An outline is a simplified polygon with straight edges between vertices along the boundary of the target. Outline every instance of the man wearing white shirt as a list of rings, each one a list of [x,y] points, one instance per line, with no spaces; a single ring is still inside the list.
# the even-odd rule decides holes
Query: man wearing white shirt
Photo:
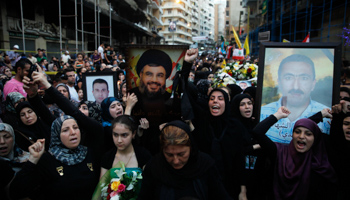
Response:
[[[69,54],[69,51],[65,51],[65,54],[61,55],[61,61],[64,61],[62,62],[67,63],[71,58]]]
[[[79,97],[77,92],[74,87],[75,83],[75,77],[74,68],[70,68],[72,67],[65,69],[64,72],[67,77],[68,77],[67,84],[66,84],[69,89],[69,93],[70,93],[71,100],[73,100],[77,102],[79,102]]]
[[[102,60],[105,59],[104,52],[104,43],[102,43],[98,48],[98,52],[101,57]]]

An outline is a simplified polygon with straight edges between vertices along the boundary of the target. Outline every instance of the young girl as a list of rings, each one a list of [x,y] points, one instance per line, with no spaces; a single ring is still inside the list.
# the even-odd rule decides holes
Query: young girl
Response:
[[[121,115],[113,120],[112,125],[112,131],[113,141],[115,146],[102,157],[101,167],[100,182],[97,187],[94,194],[93,199],[98,199],[101,195],[101,187],[98,187],[103,183],[109,183],[110,178],[120,178],[115,174],[116,169],[120,169],[124,165],[126,173],[133,171],[141,172],[146,163],[151,159],[151,155],[146,149],[132,144],[134,138],[135,138],[137,129],[138,127],[134,120],[131,116],[127,115]],[[136,187],[141,187],[141,182],[139,181]]]
[[[74,65],[74,69],[76,70],[85,66],[85,63],[83,59],[83,55],[80,53],[78,53],[77,56],[77,61],[75,61]]]

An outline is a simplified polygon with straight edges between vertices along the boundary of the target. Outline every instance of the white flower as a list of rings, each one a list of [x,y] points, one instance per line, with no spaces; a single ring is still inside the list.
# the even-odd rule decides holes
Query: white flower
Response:
[[[229,78],[224,78],[223,80],[224,82],[228,82],[229,80]]]
[[[111,180],[111,184],[113,182],[117,182],[121,180],[118,178],[114,178],[112,179]],[[116,169],[116,171],[117,171],[117,170]]]
[[[134,185],[132,181],[126,189],[127,190],[132,190],[134,187]]]
[[[227,70],[229,70],[231,68],[228,66],[224,68]]]
[[[127,173],[123,171],[125,170],[121,169],[120,170],[116,170],[114,171],[116,174],[120,179],[117,179],[118,182],[118,180],[122,181],[123,179],[123,175]]]
[[[110,200],[119,200],[119,195],[116,195],[112,197],[111,198]]]

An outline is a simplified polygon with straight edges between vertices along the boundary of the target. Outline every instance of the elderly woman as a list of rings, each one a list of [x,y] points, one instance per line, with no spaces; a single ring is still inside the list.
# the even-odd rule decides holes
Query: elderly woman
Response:
[[[90,199],[98,180],[98,171],[95,165],[97,159],[89,148],[80,144],[81,138],[81,132],[76,120],[72,116],[65,115],[53,121],[51,128],[51,140],[48,152],[44,153],[45,139],[39,140],[29,147],[30,155],[29,161],[21,171],[17,175],[10,186],[10,196],[15,199],[27,197],[35,187],[40,186],[43,198],[46,199]],[[21,192],[17,192],[20,187]]]
[[[292,141],[288,144],[275,143],[270,140],[265,134],[270,127],[280,119],[288,117],[290,113],[288,109],[282,106],[277,112],[258,124],[253,130],[254,135],[261,146],[266,152],[270,158],[274,163],[275,168],[273,176],[273,196],[268,199],[282,199],[301,200],[306,199],[310,200],[317,199],[335,199],[336,193],[334,189],[336,181],[336,176],[334,170],[328,160],[327,154],[323,140],[322,134],[316,123],[310,119],[301,119],[296,122],[293,129]]]
[[[147,164],[143,174],[144,179],[143,180],[141,190],[138,199],[159,199],[176,200],[182,198],[189,198],[205,200],[206,199],[231,199],[225,190],[220,180],[218,172],[215,166],[214,160],[207,155],[198,151],[191,134],[189,126],[183,122],[179,121],[172,121],[164,126],[160,136],[161,152],[151,159],[151,161]]]
[[[16,145],[15,141],[15,137],[13,129],[9,124],[4,123],[0,123],[0,167],[1,171],[0,192],[0,199],[7,199],[5,189],[12,179],[17,172],[21,170],[23,165],[29,158],[29,153],[21,149]]]

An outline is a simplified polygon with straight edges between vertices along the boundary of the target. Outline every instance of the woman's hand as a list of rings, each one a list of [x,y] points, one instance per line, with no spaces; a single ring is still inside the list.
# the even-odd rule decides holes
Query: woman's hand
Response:
[[[198,50],[197,48],[195,49],[190,49],[186,51],[188,52],[186,52],[184,60],[187,62],[192,63],[198,56]]]
[[[37,164],[43,154],[45,150],[45,139],[38,139],[36,143],[32,144],[28,149],[30,153],[29,160],[31,162],[34,164]]]
[[[31,98],[37,95],[38,91],[38,85],[33,82],[35,81],[31,81],[29,77],[25,76],[24,76],[22,80],[23,86],[23,88],[27,94],[29,98]]]
[[[277,119],[278,120],[282,119],[283,118],[287,118],[291,112],[284,106],[281,106],[275,114],[273,114]]]
[[[241,186],[241,191],[239,195],[239,200],[249,200],[247,199],[246,190],[246,186],[242,185]]]
[[[126,102],[126,106],[124,114],[129,115],[131,115],[131,112],[133,108],[138,101],[137,97],[133,92],[130,96],[129,92],[127,95]]]
[[[142,118],[141,117],[140,122],[139,128],[146,129],[150,128],[149,127],[149,122],[146,118]]]
[[[331,120],[332,116],[332,113],[330,109],[328,108],[323,108],[325,109],[321,110],[322,116],[324,118],[330,118]]]
[[[45,90],[51,87],[51,85],[48,81],[46,77],[45,72],[44,74],[40,66],[37,65],[37,70],[39,71],[34,71],[32,75],[33,79],[33,81],[34,83],[42,85]]]

